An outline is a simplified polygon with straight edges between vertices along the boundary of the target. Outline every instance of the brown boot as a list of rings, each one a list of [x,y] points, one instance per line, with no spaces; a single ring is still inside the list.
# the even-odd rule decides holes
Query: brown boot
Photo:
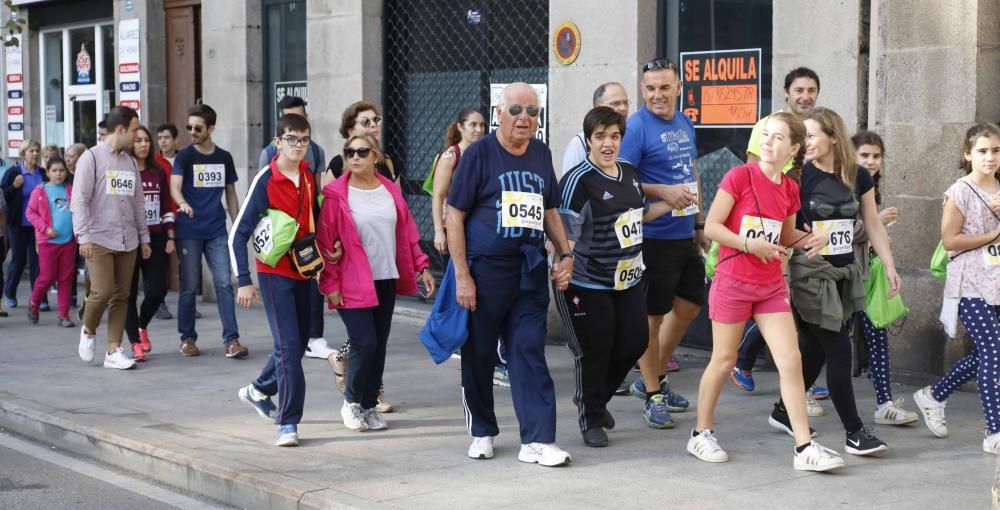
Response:
[[[233,339],[231,343],[225,348],[225,356],[228,358],[247,358],[249,350],[241,345],[238,339]]]
[[[200,352],[195,343],[194,339],[189,338],[182,340],[180,351],[184,356],[199,356]]]

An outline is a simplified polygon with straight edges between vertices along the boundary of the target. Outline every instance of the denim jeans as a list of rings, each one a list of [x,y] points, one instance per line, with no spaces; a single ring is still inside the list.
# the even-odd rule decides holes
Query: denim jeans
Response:
[[[219,314],[223,327],[222,338],[226,345],[239,338],[239,333],[235,313],[234,293],[231,278],[228,243],[226,236],[222,236],[206,240],[196,239],[177,239],[179,254],[181,288],[178,303],[178,330],[181,340],[188,339],[197,340],[198,335],[195,329],[196,291],[201,278],[202,260],[203,254],[211,274],[216,295]]]

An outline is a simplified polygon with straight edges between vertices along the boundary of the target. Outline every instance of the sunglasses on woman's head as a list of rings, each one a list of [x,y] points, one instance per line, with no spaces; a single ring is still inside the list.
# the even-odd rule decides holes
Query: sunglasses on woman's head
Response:
[[[517,116],[526,111],[529,117],[534,117],[538,116],[540,112],[540,108],[534,105],[530,105],[526,106],[518,104],[516,104],[509,106],[508,113],[512,116]]]
[[[375,126],[380,124],[382,120],[382,116],[376,116],[369,118],[362,118],[357,120],[354,124],[361,124],[365,128],[369,129]]]
[[[354,148],[345,148],[343,151],[345,159],[352,159],[356,155],[361,159],[367,158],[371,152],[371,148],[363,148],[352,149]]]

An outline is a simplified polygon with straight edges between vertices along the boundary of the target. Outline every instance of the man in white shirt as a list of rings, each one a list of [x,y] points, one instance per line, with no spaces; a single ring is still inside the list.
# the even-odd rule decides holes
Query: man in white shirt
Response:
[[[630,104],[626,90],[619,82],[607,82],[596,88],[593,95],[593,107],[606,106],[613,109],[624,117],[628,116]],[[585,160],[588,153],[588,149],[584,133],[581,131],[568,142],[563,154],[563,164],[561,170],[560,177]]]

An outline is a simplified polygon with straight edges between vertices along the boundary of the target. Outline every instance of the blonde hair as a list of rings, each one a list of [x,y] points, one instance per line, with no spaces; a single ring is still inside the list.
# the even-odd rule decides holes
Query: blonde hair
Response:
[[[344,149],[348,148],[353,141],[357,140],[361,140],[367,143],[369,147],[376,156],[376,165],[385,163],[385,155],[374,136],[368,134],[363,135],[354,135],[348,137],[344,144]]]
[[[812,120],[820,124],[821,130],[828,136],[834,139],[835,143],[833,148],[834,160],[834,174],[838,176],[846,187],[853,193],[858,170],[856,152],[842,119],[835,111],[822,107],[817,107],[802,116],[802,121]]]
[[[25,153],[33,147],[38,148],[41,153],[41,146],[39,141],[33,138],[29,138],[24,140],[21,144],[19,148],[19,156],[23,161]]]

